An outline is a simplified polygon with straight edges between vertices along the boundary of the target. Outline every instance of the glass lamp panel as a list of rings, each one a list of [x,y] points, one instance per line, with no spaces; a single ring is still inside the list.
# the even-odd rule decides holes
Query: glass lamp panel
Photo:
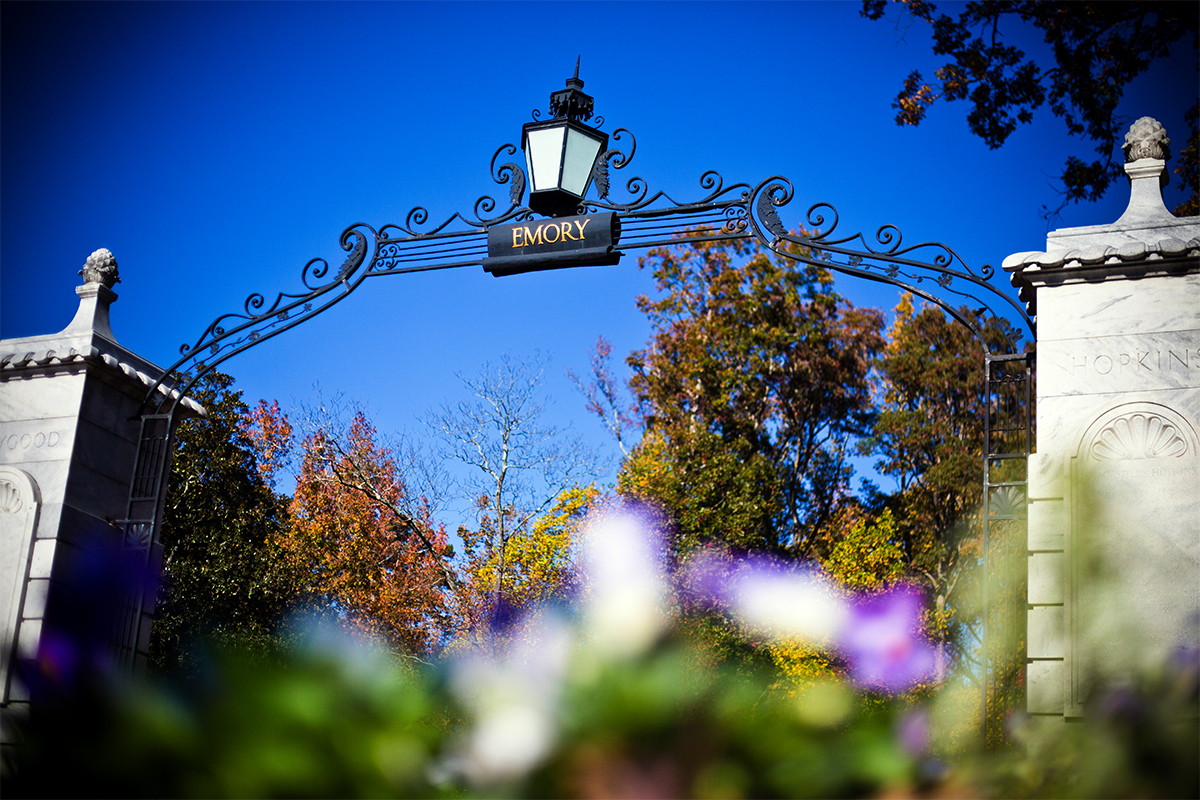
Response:
[[[572,128],[567,130],[566,147],[561,184],[562,188],[582,197],[590,180],[592,169],[601,145],[599,140]]]
[[[526,133],[526,155],[532,178],[533,191],[557,188],[562,154],[564,127],[554,127],[531,130]]]

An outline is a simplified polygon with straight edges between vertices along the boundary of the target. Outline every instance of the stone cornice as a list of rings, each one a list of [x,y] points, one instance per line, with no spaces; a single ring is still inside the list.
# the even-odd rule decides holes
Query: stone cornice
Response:
[[[127,385],[133,393],[143,393],[156,382],[163,372],[160,368],[117,345],[98,338],[67,336],[58,335],[6,340],[0,341],[0,382],[27,379],[64,372],[75,372],[91,367],[99,369],[107,376]],[[206,416],[205,408],[189,398],[185,398],[182,405],[195,415]],[[178,400],[178,392],[171,391],[160,385],[157,392],[162,396]]]
[[[1161,193],[1166,177],[1169,139],[1156,120],[1146,117],[1135,122],[1126,138],[1125,148],[1129,161],[1124,168],[1130,183],[1130,201],[1125,211],[1115,223],[1055,230],[1047,235],[1046,250],[1014,253],[1003,260],[1002,268],[1011,273],[1011,281],[1031,316],[1036,316],[1037,288],[1083,282],[1135,279],[1158,275],[1176,275],[1200,272],[1200,217],[1177,218],[1166,209]]]

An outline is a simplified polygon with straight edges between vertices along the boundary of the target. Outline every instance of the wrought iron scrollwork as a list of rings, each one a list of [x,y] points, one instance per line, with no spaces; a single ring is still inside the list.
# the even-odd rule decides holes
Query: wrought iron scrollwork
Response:
[[[1014,313],[1027,327],[1031,335],[1036,335],[1035,324],[1018,300],[989,282],[996,272],[991,265],[985,265],[977,272],[968,266],[956,251],[942,243],[926,242],[904,246],[902,233],[896,225],[888,224],[878,227],[871,241],[860,232],[842,235],[837,231],[840,220],[837,210],[830,203],[820,202],[809,207],[798,233],[791,233],[781,220],[778,209],[788,204],[794,196],[793,186],[786,178],[775,176],[758,184],[752,191],[748,209],[752,209],[751,222],[755,236],[767,247],[785,256],[848,274],[900,286],[937,305],[971,329],[983,341],[983,326],[991,322],[1007,340],[1004,352],[1016,352],[1020,335],[1005,316]],[[976,306],[982,299],[984,306],[978,313],[964,313],[963,305]],[[992,308],[993,304],[1007,313],[1003,314]]]
[[[631,131],[624,128],[617,128],[612,135],[612,141],[619,141],[623,138],[622,134],[627,135],[630,141],[630,147],[628,155],[619,148],[610,148],[597,158],[594,165],[592,178],[597,190],[598,197],[602,200],[608,198],[609,188],[609,164],[614,169],[623,169],[631,162],[636,152],[636,140]],[[643,196],[645,191],[645,182],[640,178],[632,178],[627,186],[631,194],[636,194],[635,189],[640,189]],[[603,124],[603,117],[598,117],[597,127]]]

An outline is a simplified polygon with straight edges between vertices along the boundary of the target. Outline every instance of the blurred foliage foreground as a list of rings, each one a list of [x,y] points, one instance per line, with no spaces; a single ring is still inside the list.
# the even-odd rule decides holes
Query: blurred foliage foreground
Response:
[[[356,796],[741,797],[1197,796],[1197,653],[1183,652],[1160,672],[1098,689],[1095,716],[1083,723],[1035,726],[1029,718],[1011,718],[1014,748],[998,755],[978,751],[978,693],[967,676],[945,676],[937,651],[920,631],[924,601],[903,585],[872,595],[848,595],[821,574],[777,562],[708,557],[668,575],[650,520],[627,506],[590,523],[583,538],[585,573],[574,602],[513,615],[496,614],[490,642],[449,652],[437,664],[406,660],[349,633],[336,619],[293,619],[287,644],[269,653],[198,647],[195,672],[177,679],[131,680],[100,669],[54,669],[42,662],[28,678],[36,700],[18,745],[4,754],[5,796],[351,797]],[[771,643],[777,653],[800,652],[837,670],[781,671],[783,659],[718,659],[693,628],[724,623],[753,644]]]

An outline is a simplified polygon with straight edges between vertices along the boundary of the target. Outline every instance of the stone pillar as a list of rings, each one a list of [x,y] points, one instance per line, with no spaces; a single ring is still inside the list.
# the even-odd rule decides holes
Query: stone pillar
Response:
[[[127,571],[130,559],[120,521],[125,517],[140,432],[139,405],[163,370],[118,345],[109,326],[109,306],[118,298],[112,287],[119,281],[115,259],[104,249],[94,252],[81,272],[86,283],[75,290],[81,300],[75,317],[61,333],[0,341],[0,614],[4,627],[0,665],[0,706],[5,744],[10,741],[10,722],[27,708],[30,687],[16,677],[18,662],[23,662],[25,676],[47,675],[63,681],[85,660],[101,657],[113,662],[120,649],[145,657],[150,625],[119,625],[112,608],[139,594],[138,587],[122,586],[121,581],[147,572],[145,547],[134,557],[144,568]],[[152,613],[155,593],[149,591],[133,619]],[[156,576],[160,554],[151,548],[149,573]],[[191,416],[204,410],[188,402]]]
[[[1169,139],[1156,121],[1145,117],[1133,124],[1124,144],[1132,196],[1126,211],[1114,224],[1055,230],[1049,234],[1045,251],[1013,254],[1003,262],[1037,322],[1036,454],[1029,460],[1028,711],[1035,716],[1070,718],[1083,715],[1094,678],[1114,678],[1165,663],[1174,647],[1197,645],[1200,594],[1200,218],[1175,218],[1164,206],[1160,188],[1166,184]]]

